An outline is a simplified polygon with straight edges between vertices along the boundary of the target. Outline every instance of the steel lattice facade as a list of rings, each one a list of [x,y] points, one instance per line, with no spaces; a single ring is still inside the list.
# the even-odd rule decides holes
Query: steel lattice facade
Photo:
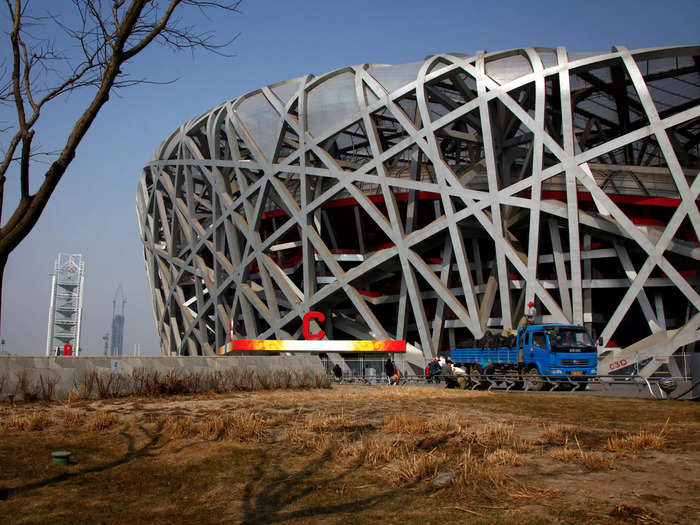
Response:
[[[660,48],[632,51],[620,46],[605,54],[577,54],[558,49],[520,49],[472,55],[443,54],[401,66],[361,65],[283,82],[237,97],[184,124],[161,144],[141,175],[137,198],[137,212],[159,336],[165,354],[211,355],[230,338],[300,338],[302,314],[313,310],[325,312],[328,338],[407,339],[428,357],[463,340],[517,324],[528,301],[535,300],[541,321],[583,323],[610,346],[641,348],[664,344],[670,353],[699,339],[700,299],[698,293],[700,157],[700,47]]]

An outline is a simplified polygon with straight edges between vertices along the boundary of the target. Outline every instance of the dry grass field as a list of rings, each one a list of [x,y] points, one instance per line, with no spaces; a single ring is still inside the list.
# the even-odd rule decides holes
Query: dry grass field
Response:
[[[463,391],[421,387],[370,387],[342,385],[331,389],[277,390],[152,398],[146,397],[0,405],[0,522],[5,523],[296,523],[301,524],[404,523],[698,523],[700,519],[700,404],[689,402],[669,402],[570,395]],[[51,451],[71,450],[71,465],[52,465]]]

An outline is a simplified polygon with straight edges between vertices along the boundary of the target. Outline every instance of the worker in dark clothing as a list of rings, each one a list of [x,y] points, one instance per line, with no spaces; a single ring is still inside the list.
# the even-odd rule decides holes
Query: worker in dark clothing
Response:
[[[455,388],[459,385],[455,377],[452,360],[448,358],[445,365],[443,367],[441,373],[444,380],[447,388]]]
[[[388,378],[392,377],[394,373],[394,366],[391,359],[388,357],[384,364],[384,369],[385,373]]]

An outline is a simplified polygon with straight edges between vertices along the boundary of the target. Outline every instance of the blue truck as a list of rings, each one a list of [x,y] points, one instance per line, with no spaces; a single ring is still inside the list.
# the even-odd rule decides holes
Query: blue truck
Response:
[[[562,324],[536,324],[518,328],[517,333],[504,343],[503,338],[499,338],[500,343],[490,343],[484,340],[469,347],[452,349],[450,353],[451,359],[455,365],[466,371],[468,378],[468,384],[474,388],[499,382],[506,384],[511,390],[525,387],[529,390],[542,390],[553,387],[585,389],[588,380],[597,373],[597,349],[591,337],[582,326]]]

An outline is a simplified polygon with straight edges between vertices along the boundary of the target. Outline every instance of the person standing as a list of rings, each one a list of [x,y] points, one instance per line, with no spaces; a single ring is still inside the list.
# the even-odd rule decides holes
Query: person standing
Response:
[[[534,323],[534,321],[536,314],[535,303],[532,301],[530,301],[527,306],[525,313],[518,324],[518,328],[523,328]]]
[[[391,358],[387,356],[387,359],[384,364],[384,370],[387,377],[387,378],[391,378],[392,375],[393,377],[394,369]]]
[[[391,361],[392,371],[392,375],[390,379],[390,384],[398,385],[400,377],[399,371],[394,361]]]

